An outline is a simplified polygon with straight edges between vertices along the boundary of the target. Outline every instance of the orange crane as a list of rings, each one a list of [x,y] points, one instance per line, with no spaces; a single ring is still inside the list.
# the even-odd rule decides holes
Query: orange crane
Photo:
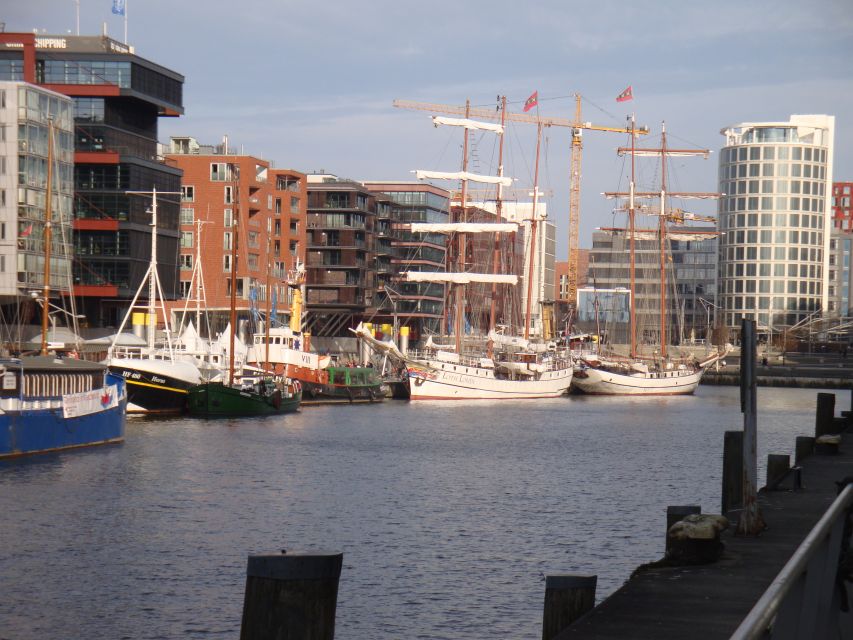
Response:
[[[574,120],[557,117],[541,117],[534,114],[522,113],[505,113],[505,120],[522,123],[539,124],[545,127],[566,127],[572,130],[570,181],[568,247],[569,268],[568,275],[568,300],[573,306],[577,295],[578,273],[580,186],[582,147],[582,131],[587,130],[623,133],[631,134],[631,127],[612,127],[595,125],[581,120],[581,94],[575,94],[576,104]],[[470,107],[467,111],[465,106],[438,104],[399,100],[394,100],[393,106],[398,108],[425,111],[488,120],[501,121],[501,113],[491,108]],[[636,134],[645,135],[649,131],[646,126],[634,130]]]

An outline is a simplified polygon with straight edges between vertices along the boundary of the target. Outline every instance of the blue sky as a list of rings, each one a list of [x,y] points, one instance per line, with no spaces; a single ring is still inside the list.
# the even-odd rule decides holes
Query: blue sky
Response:
[[[738,122],[786,120],[793,113],[827,113],[836,116],[834,179],[853,180],[853,3],[846,0],[718,2],[666,1],[453,1],[413,2],[409,0],[353,2],[337,0],[204,1],[127,0],[130,42],[138,54],[185,75],[185,117],[161,120],[161,142],[171,135],[190,135],[210,144],[226,135],[246,152],[306,172],[322,170],[360,180],[408,180],[414,168],[456,170],[461,159],[459,132],[433,128],[424,112],[396,110],[390,105],[395,98],[435,103],[493,105],[497,94],[505,94],[516,112],[533,90],[538,90],[542,116],[573,117],[573,93],[584,95],[583,120],[606,126],[622,126],[630,110],[657,135],[665,119],[671,145],[696,145],[718,151],[724,142],[719,129]],[[612,224],[611,204],[598,194],[619,188],[622,165],[614,150],[627,140],[614,133],[588,133],[584,139],[580,246],[589,246],[592,228]],[[545,132],[539,187],[549,192],[549,214],[558,227],[558,258],[565,257],[568,198],[569,133],[563,128]],[[74,0],[30,0],[3,7],[7,31],[43,30],[56,34],[76,31]],[[532,184],[535,128],[516,126],[507,135],[507,170],[524,190]],[[690,159],[676,165],[673,178],[681,190],[716,191],[717,153],[708,160]],[[80,0],[81,35],[99,34],[104,21],[112,38],[123,39],[123,19],[111,14],[111,0]],[[476,146],[481,171],[491,170],[495,154],[494,141],[483,137]],[[636,100],[618,105],[614,97],[631,84]]]

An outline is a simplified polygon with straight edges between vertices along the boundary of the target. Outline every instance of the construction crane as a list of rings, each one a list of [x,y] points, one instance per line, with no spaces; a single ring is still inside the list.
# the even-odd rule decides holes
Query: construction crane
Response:
[[[631,126],[621,127],[598,126],[581,120],[581,94],[575,94],[576,103],[574,120],[556,117],[544,117],[526,113],[505,113],[505,120],[519,123],[540,124],[545,127],[567,127],[572,131],[570,182],[568,244],[568,297],[570,304],[574,305],[577,295],[578,271],[580,188],[582,149],[582,130],[602,131],[631,134]],[[501,121],[501,112],[490,108],[470,107],[466,112],[466,107],[462,106],[395,100],[392,105],[398,108],[425,111],[488,120]],[[636,135],[645,135],[649,131],[646,126],[633,130]]]

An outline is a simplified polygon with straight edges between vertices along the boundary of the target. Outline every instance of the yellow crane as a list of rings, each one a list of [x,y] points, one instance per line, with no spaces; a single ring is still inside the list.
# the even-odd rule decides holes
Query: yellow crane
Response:
[[[580,188],[582,149],[582,130],[602,131],[631,134],[631,127],[614,127],[595,125],[581,120],[581,94],[575,94],[576,103],[574,120],[557,117],[544,117],[526,113],[505,113],[505,120],[519,123],[540,124],[545,127],[567,127],[572,131],[568,239],[568,297],[570,304],[574,304],[577,295],[578,273]],[[393,107],[496,121],[501,121],[501,113],[491,108],[471,107],[466,111],[466,106],[449,105],[399,100],[394,100]],[[635,128],[635,134],[644,135],[648,133],[648,127]]]

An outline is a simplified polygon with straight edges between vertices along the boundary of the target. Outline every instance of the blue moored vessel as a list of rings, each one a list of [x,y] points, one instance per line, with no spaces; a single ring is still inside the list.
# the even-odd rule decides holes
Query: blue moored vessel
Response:
[[[124,379],[108,373],[105,365],[69,358],[57,358],[49,356],[35,356],[0,360],[0,459],[94,445],[122,442],[124,438],[127,400]]]

